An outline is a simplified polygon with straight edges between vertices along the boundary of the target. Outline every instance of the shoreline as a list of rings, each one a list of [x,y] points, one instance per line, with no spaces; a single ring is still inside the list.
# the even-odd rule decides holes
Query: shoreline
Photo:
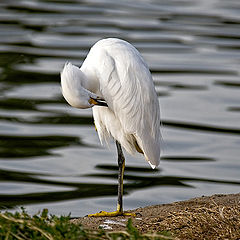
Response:
[[[171,232],[176,239],[222,239],[226,238],[231,239],[236,239],[240,238],[240,193],[236,194],[218,194],[210,196],[204,196],[183,201],[176,202],[168,204],[154,205],[135,209],[127,212],[131,212],[136,214],[136,217],[131,217],[134,226],[142,233],[167,231]],[[71,222],[77,224],[81,224],[84,228],[93,230],[101,228],[111,231],[124,231],[129,217],[117,216],[119,217],[99,217],[95,218],[91,217],[83,217],[72,219]]]

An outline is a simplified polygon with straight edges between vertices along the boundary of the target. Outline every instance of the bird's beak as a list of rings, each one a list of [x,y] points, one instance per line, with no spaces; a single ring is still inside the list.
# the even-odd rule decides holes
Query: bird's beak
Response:
[[[108,106],[105,100],[98,98],[94,98],[90,97],[89,102],[91,104],[99,106],[103,106],[108,107]]]

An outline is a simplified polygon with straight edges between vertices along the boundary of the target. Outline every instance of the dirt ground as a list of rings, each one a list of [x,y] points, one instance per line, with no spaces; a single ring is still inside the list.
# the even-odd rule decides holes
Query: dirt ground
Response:
[[[172,233],[175,239],[240,239],[240,192],[239,194],[219,195],[215,195],[208,197],[205,196],[184,201],[166,204],[150,206],[129,211],[129,212],[133,212],[137,215],[132,217],[133,224],[140,232],[145,233],[168,231]],[[112,231],[125,230],[128,217],[99,217],[95,218],[85,217],[71,220],[75,223],[80,223],[85,227],[89,229],[99,229],[100,227]]]

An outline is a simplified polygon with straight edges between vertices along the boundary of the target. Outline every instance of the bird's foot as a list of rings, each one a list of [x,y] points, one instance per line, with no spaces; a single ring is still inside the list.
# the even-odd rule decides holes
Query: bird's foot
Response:
[[[98,213],[86,215],[89,217],[108,217],[123,216],[136,216],[136,214],[134,213],[120,211],[116,210],[118,211],[110,212],[102,211]]]

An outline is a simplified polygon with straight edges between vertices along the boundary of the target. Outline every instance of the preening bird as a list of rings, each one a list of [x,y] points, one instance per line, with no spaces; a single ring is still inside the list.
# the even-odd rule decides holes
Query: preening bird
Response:
[[[98,135],[101,143],[108,142],[111,137],[115,140],[118,154],[118,164],[119,168],[118,185],[118,199],[117,210],[113,212],[103,212],[88,215],[90,216],[107,216],[128,215],[123,210],[123,204],[122,200],[123,190],[123,178],[125,163],[122,147],[130,154],[134,154],[136,151],[144,155],[147,162],[154,168],[159,165],[160,157],[160,113],[158,100],[149,68],[136,48],[126,41],[115,38],[109,38],[101,40],[94,44],[80,68],[68,62],[65,65],[61,73],[61,81],[62,93],[67,102],[72,106],[76,108],[92,108],[94,120]]]

